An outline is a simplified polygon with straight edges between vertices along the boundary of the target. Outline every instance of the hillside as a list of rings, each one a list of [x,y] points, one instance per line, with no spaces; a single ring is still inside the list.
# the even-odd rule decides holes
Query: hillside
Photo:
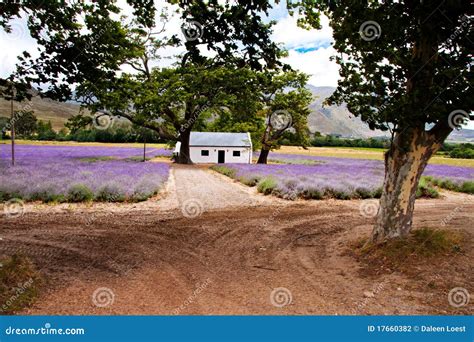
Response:
[[[19,110],[24,108],[29,110],[33,110],[38,118],[45,121],[51,121],[54,129],[59,130],[64,127],[64,123],[68,120],[67,119],[78,113],[80,108],[79,105],[71,103],[62,103],[48,99],[41,98],[37,96],[34,96],[31,101],[26,101],[20,104],[18,103],[14,103],[14,110]],[[6,117],[10,117],[10,102],[0,99],[0,116]]]

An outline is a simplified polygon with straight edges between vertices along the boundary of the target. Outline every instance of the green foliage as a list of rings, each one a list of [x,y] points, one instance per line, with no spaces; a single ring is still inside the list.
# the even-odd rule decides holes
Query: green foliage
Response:
[[[19,56],[19,60],[15,74],[11,77],[15,82],[16,93],[15,97],[19,99],[19,93],[24,97],[31,97],[32,93],[26,93],[26,89],[39,85],[47,88],[45,93],[48,97],[63,100],[68,99],[72,93],[72,87],[86,80],[92,81],[110,77],[120,68],[122,57],[125,53],[132,53],[137,49],[136,44],[128,39],[127,33],[123,27],[120,7],[113,1],[84,2],[52,1],[9,1],[1,4],[0,26],[6,31],[10,33],[12,21],[28,13],[27,32],[36,42],[42,51],[36,58],[25,52]],[[147,2],[139,1],[128,1],[139,21],[152,25],[154,20],[143,20],[155,16],[155,7]],[[7,97],[11,90],[4,88],[5,92],[1,96]],[[129,15],[132,20],[134,15]]]
[[[15,133],[18,137],[27,138],[31,137],[31,135],[35,133],[38,125],[38,121],[33,111],[20,110],[22,111],[14,111],[14,119]]]
[[[53,130],[51,121],[45,122],[40,120],[38,123],[37,128],[37,137],[35,137],[39,140],[55,140],[57,136],[57,133]]]
[[[211,169],[222,174],[231,178],[235,178],[235,170],[227,167],[226,166],[214,165],[210,167],[212,168]]]
[[[468,144],[461,144],[449,151],[449,157],[453,158],[474,159],[474,144]]]
[[[465,181],[461,186],[461,187],[460,191],[466,193],[470,194],[474,194],[474,181]]]
[[[92,201],[94,198],[94,193],[86,186],[82,184],[75,184],[70,187],[68,191],[67,198],[68,202],[81,202]]]
[[[39,293],[39,288],[42,283],[41,277],[27,257],[16,254],[15,255],[0,260],[1,267],[0,268],[0,312],[3,314],[11,314],[24,308],[33,303]]]
[[[327,147],[325,146],[334,147],[353,147],[376,148],[387,148],[389,144],[389,140],[372,138],[364,139],[347,139],[330,136],[315,136],[311,141],[311,145],[315,147]]]
[[[416,197],[418,198],[422,197],[433,198],[437,198],[440,196],[439,195],[438,191],[434,188],[432,183],[427,179],[423,177],[420,180],[416,193]]]
[[[258,182],[257,187],[258,192],[260,192],[266,195],[270,194],[276,189],[277,185],[277,183],[275,179],[271,177],[266,177],[264,178],[263,178]]]
[[[117,184],[106,184],[100,188],[96,196],[96,200],[98,201],[107,202],[121,202],[125,201],[125,195]]]
[[[412,261],[452,254],[456,254],[462,251],[463,238],[458,232],[425,228],[412,231],[407,237],[391,239],[381,244],[375,244],[365,239],[359,240],[355,245],[355,255],[372,267],[379,267],[383,264],[383,268],[393,270],[407,265],[403,261],[408,259]]]

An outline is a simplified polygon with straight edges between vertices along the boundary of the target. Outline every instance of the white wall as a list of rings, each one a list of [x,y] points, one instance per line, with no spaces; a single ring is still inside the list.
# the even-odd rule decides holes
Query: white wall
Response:
[[[225,150],[225,163],[251,163],[252,159],[252,148],[240,147],[200,147],[193,146],[195,147],[190,147],[190,154],[191,160],[195,163],[218,163],[218,150]],[[201,150],[209,150],[209,156],[201,156]],[[233,151],[240,151],[240,157],[233,157]]]

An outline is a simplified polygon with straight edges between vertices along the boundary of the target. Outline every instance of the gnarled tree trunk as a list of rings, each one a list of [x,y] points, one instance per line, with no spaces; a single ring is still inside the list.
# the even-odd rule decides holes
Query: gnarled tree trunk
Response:
[[[270,149],[263,146],[261,149],[260,154],[258,159],[257,164],[267,164],[268,154],[269,156]]]
[[[422,128],[412,128],[400,133],[396,133],[394,140],[389,150],[385,155],[385,176],[379,210],[375,226],[372,235],[372,240],[377,243],[385,241],[387,239],[406,236],[412,228],[413,214],[417,188],[422,174],[430,158],[442,145],[439,141],[443,141],[436,132],[426,131]]]
[[[180,133],[180,151],[178,156],[175,161],[179,164],[193,164],[193,163],[190,157],[190,149],[189,145],[190,141],[190,130],[186,130]]]

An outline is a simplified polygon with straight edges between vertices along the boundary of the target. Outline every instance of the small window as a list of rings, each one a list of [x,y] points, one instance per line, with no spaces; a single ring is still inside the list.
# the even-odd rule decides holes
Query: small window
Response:
[[[241,152],[239,151],[233,151],[233,157],[240,157],[241,156]]]
[[[201,156],[209,156],[209,150],[201,150]]]

